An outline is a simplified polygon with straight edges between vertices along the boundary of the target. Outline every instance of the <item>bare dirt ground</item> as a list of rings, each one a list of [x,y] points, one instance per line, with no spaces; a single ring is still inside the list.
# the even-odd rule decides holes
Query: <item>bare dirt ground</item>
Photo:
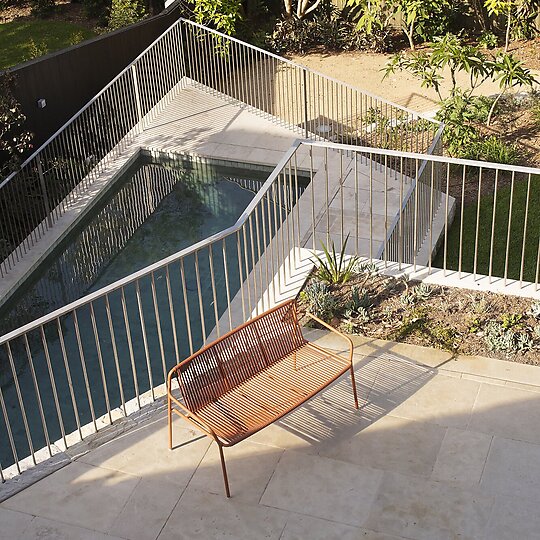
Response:
[[[290,58],[294,61],[314,70],[386,99],[392,102],[421,113],[431,113],[436,111],[439,98],[434,90],[423,88],[420,82],[411,75],[405,72],[393,74],[383,79],[385,66],[392,55],[358,51],[337,53],[314,53],[302,56],[293,54]],[[531,68],[540,68],[540,38],[527,43],[526,47],[518,43],[511,47],[511,52],[524,59]],[[487,81],[479,87],[475,93],[479,95],[492,95],[497,93],[499,86],[497,82]],[[467,74],[458,74],[458,85],[464,88],[469,87]],[[447,97],[450,87],[448,74],[442,86],[443,97]],[[540,73],[536,77],[540,79]]]
[[[377,275],[353,274],[349,282],[343,285],[330,287],[329,293],[335,300],[335,309],[327,322],[346,333],[359,334],[369,337],[443,349],[457,354],[478,355],[529,364],[540,365],[540,312],[531,313],[534,304],[540,304],[529,299],[512,296],[447,287],[422,286],[417,282]],[[355,286],[364,298],[365,310],[350,311],[351,293]],[[299,295],[299,309],[303,324],[309,324],[309,319],[303,316],[304,312],[313,309],[305,292]],[[315,270],[303,290],[307,291],[311,283],[318,280]]]

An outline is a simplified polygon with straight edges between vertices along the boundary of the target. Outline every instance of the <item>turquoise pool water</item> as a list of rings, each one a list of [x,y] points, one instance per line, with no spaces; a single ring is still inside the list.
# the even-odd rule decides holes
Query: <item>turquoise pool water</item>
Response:
[[[213,252],[216,289],[216,302],[213,296],[207,252],[200,252],[198,281],[193,255],[184,259],[185,298],[179,265],[170,268],[169,276],[174,317],[170,316],[165,271],[158,271],[139,282],[139,290],[133,285],[125,288],[125,314],[119,290],[109,294],[114,348],[105,300],[95,302],[93,314],[87,307],[77,310],[78,337],[73,314],[63,317],[58,329],[54,323],[44,328],[55,388],[51,381],[42,335],[38,329],[29,336],[28,348],[22,339],[11,343],[12,358],[23,398],[23,407],[18,398],[7,350],[0,350],[0,381],[19,458],[29,455],[30,449],[23,422],[23,408],[26,412],[34,450],[62,437],[60,419],[69,433],[128,400],[137,396],[163,380],[163,371],[178,361],[172,337],[174,330],[178,336],[178,355],[181,359],[202,345],[203,329],[207,334],[226,308],[225,278],[221,248]],[[142,157],[126,172],[36,270],[32,276],[0,310],[0,334],[22,325],[199,241],[234,224],[271,171],[260,166],[256,169],[229,164],[165,158],[160,160]],[[4,468],[15,461],[8,441],[6,427],[0,414],[0,462]],[[236,239],[231,238],[225,243],[229,268],[238,267]],[[232,271],[228,276],[231,298],[240,287],[239,273]],[[247,271],[252,267],[252,260],[242,261]],[[158,315],[163,341],[158,339]],[[44,420],[39,413],[39,400],[43,406]],[[39,385],[39,394],[35,388],[33,370]],[[140,316],[141,308],[146,314],[143,325]],[[199,294],[205,307],[200,313]],[[100,347],[96,345],[96,334],[100,336]],[[64,359],[60,331],[66,355]]]

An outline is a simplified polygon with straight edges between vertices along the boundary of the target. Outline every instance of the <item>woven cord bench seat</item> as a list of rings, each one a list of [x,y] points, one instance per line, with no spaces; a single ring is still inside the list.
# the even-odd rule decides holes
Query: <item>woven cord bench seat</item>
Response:
[[[222,447],[232,446],[274,422],[308,400],[350,370],[356,409],[358,405],[352,362],[352,340],[310,314],[310,316],[344,338],[349,344],[348,359],[305,341],[298,321],[295,301],[289,301],[279,305],[226,334],[177,365],[168,374],[168,388],[169,449],[172,449],[172,412],[187,420],[215,440],[219,448],[226,493],[229,498],[230,493]],[[173,396],[172,379],[177,379],[180,397]]]
[[[318,349],[309,344],[308,343],[293,353],[275,363],[226,393],[217,400],[200,409],[197,413],[222,441],[224,446],[231,446],[272,423],[312,397],[348,370],[350,366],[345,359]]]

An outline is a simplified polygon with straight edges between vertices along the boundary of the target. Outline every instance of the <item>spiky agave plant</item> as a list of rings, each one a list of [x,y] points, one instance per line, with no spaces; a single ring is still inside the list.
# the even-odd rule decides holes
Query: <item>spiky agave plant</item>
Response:
[[[354,255],[345,261],[345,251],[349,236],[348,234],[340,251],[336,252],[335,244],[332,240],[330,249],[321,242],[322,249],[324,254],[323,256],[313,253],[316,260],[314,262],[317,266],[317,273],[320,280],[331,285],[340,285],[346,283],[351,278],[358,261],[358,256]]]

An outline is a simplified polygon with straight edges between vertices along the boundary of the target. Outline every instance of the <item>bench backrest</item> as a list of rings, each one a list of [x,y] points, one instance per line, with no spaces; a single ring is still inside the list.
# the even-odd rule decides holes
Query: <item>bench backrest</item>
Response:
[[[306,343],[298,323],[295,301],[290,301],[268,311],[230,332],[192,356],[180,365],[177,372],[181,392],[187,407],[194,412],[217,399],[226,392],[254,376],[262,370],[296,350]]]

